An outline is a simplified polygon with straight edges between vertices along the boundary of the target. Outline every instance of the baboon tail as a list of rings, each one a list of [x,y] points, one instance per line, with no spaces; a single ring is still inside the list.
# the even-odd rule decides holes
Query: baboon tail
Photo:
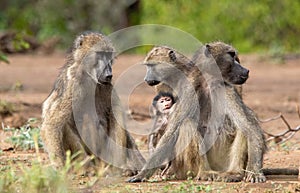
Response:
[[[262,170],[265,176],[266,175],[293,175],[298,176],[299,172],[300,171],[296,168],[263,168]]]

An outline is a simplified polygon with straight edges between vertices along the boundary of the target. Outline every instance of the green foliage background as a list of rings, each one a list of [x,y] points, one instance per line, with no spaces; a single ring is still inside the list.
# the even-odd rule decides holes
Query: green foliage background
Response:
[[[94,0],[10,0],[0,4],[0,29],[6,30],[13,29],[36,37],[43,40],[53,36],[57,36],[62,37],[62,45],[69,45],[77,34],[83,31],[90,30],[100,31],[107,33],[117,29],[121,27],[123,21],[119,20],[121,19],[127,6],[126,1],[118,0],[111,1],[109,0],[100,0],[102,1]]]
[[[158,23],[175,26],[192,34],[203,42],[218,40],[222,40],[231,43],[241,51],[244,52],[273,49],[281,49],[285,51],[299,51],[300,45],[300,1],[288,0],[284,1],[270,0],[258,0],[250,1],[246,0],[228,1],[211,0],[207,1],[201,0],[195,0],[191,1],[183,0],[156,0],[148,1],[144,0],[142,8],[142,23]]]
[[[58,36],[62,38],[62,44],[64,47],[69,46],[75,35],[82,31],[89,30],[101,31],[107,34],[114,31],[130,25],[143,24],[161,24],[173,26],[192,34],[202,42],[208,42],[217,40],[221,40],[232,44],[242,52],[249,52],[277,50],[284,52],[299,52],[300,38],[300,1],[296,0],[287,0],[283,1],[275,0],[255,0],[251,1],[245,0],[228,1],[210,0],[140,0],[138,4],[136,0],[34,0],[12,0],[2,2],[0,6],[0,31],[12,29],[35,36],[42,41],[53,36]],[[134,9],[130,9],[131,4],[136,2],[138,6]]]

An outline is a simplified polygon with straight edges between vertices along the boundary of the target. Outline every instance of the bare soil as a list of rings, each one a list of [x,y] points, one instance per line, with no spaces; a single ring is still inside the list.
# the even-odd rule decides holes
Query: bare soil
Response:
[[[243,88],[243,98],[246,104],[255,111],[260,120],[267,119],[282,114],[293,129],[300,124],[300,118],[295,107],[300,106],[300,59],[296,58],[283,60],[273,59],[265,56],[253,55],[241,55],[241,60],[243,65],[250,69],[250,77]],[[60,68],[64,63],[64,53],[57,53],[50,55],[40,55],[36,54],[18,55],[9,55],[10,65],[0,63],[0,100],[10,102],[14,105],[13,113],[0,116],[0,123],[2,123],[2,127],[19,127],[25,124],[28,118],[36,117],[40,122],[41,112],[41,105],[50,92],[55,79],[59,72]],[[116,83],[121,100],[126,107],[129,106],[126,112],[131,112],[131,116],[128,117],[128,127],[134,134],[138,145],[143,148],[145,147],[145,136],[137,135],[139,129],[144,126],[145,122],[149,121],[149,109],[152,99],[155,95],[154,90],[143,82],[143,77],[145,73],[145,67],[138,64],[143,60],[144,55],[121,55],[117,59],[113,68],[114,72],[114,82]],[[271,190],[274,191],[300,191],[300,186],[297,176],[269,176],[267,183],[258,184],[236,183],[195,182],[195,184],[211,185],[214,190],[218,190],[232,192],[245,192],[249,191],[258,192]],[[299,166],[300,162],[300,132],[299,132],[286,142],[280,145],[273,143],[269,144],[269,150],[265,156],[264,161],[264,167],[271,168],[284,168],[288,167],[295,168]],[[130,184],[124,183],[124,179],[103,179],[97,183],[91,190],[100,191],[110,191],[119,190],[124,193],[128,189],[140,192],[162,191],[168,186],[170,192],[184,182],[176,181],[149,183]],[[30,165],[31,160],[36,159],[36,154],[32,151],[20,151],[12,149],[12,145],[6,142],[7,133],[0,127],[0,147],[2,151],[1,158],[1,164],[5,164],[13,160],[21,161]],[[286,130],[288,126],[280,119],[261,124],[262,128],[269,133],[277,134]],[[48,158],[45,153],[41,152],[42,157],[46,162]]]

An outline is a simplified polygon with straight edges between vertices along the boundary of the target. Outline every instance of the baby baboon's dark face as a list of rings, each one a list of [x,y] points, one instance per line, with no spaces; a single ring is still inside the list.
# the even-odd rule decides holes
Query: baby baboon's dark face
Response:
[[[167,96],[163,96],[157,101],[156,106],[157,110],[161,113],[168,113],[170,110],[173,104],[172,98]]]

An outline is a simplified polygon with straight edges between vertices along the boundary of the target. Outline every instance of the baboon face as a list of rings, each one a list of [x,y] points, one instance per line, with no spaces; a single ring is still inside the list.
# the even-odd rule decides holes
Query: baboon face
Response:
[[[169,65],[160,63],[146,63],[146,66],[147,70],[146,75],[144,79],[147,83],[148,85],[153,86],[157,85],[162,82],[163,79],[168,79],[168,78],[170,75],[170,73],[166,73],[165,72],[169,72],[168,71],[169,68],[171,71],[171,67]],[[165,76],[162,76],[162,72],[164,72],[164,75]]]
[[[186,78],[186,77],[182,70],[180,69],[176,66],[172,64],[164,62],[153,62],[148,63],[145,63],[147,70],[144,80],[146,81],[149,86],[156,86],[154,85],[164,84],[172,88],[176,87],[177,84],[181,78]]]
[[[78,47],[75,50],[75,60],[81,61],[83,71],[87,73],[95,82],[100,83],[110,83],[112,78],[112,70],[113,56],[114,50],[111,44],[107,38],[102,35],[98,33],[89,32],[78,37],[75,41],[75,47]]]
[[[91,55],[86,56],[83,61],[85,66],[86,73],[87,73],[97,82],[105,84],[106,83],[110,83],[112,78],[112,52],[100,51],[96,51],[91,53],[89,54]]]
[[[237,51],[231,46],[222,42],[214,42],[216,43],[211,43],[206,45],[206,47],[215,59],[218,66],[221,71],[223,77],[225,81],[226,81],[233,84],[241,84],[245,83],[248,78],[249,74],[249,70],[240,65],[240,61],[238,57]]]
[[[173,104],[171,97],[166,96],[162,96],[157,102],[156,107],[159,112],[164,113],[164,112],[167,113],[169,111]]]
[[[190,68],[186,68],[184,65],[180,65],[178,64],[188,63],[189,61],[185,56],[166,46],[157,46],[159,47],[154,47],[148,54],[144,61],[144,63],[147,67],[147,71],[146,75],[144,79],[147,83],[148,85],[153,86],[160,84],[161,82],[168,83],[175,83],[178,78],[184,74],[186,74],[189,69]]]

